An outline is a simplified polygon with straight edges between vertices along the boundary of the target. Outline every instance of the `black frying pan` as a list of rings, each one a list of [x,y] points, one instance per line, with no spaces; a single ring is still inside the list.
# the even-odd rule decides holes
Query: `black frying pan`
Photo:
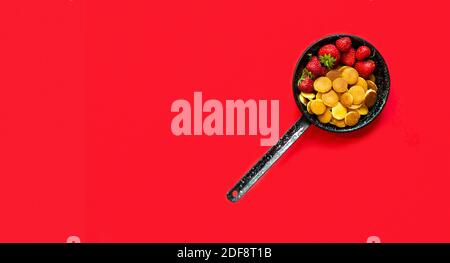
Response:
[[[390,86],[390,77],[386,63],[377,49],[371,44],[365,40],[356,36],[344,34],[335,34],[323,38],[315,42],[304,51],[297,63],[292,83],[293,95],[298,107],[302,114],[301,118],[287,131],[275,145],[271,147],[265,155],[247,172],[227,194],[227,198],[233,202],[237,201],[258,181],[279,158],[303,133],[311,124],[328,131],[341,133],[354,131],[367,125],[375,119],[381,112],[387,100]],[[354,126],[347,126],[342,129],[331,124],[324,124],[318,121],[317,117],[308,113],[306,107],[299,100],[299,92],[297,86],[298,81],[301,76],[302,71],[309,59],[307,53],[317,54],[319,48],[326,44],[334,43],[339,38],[344,36],[349,36],[352,40],[353,47],[358,47],[362,45],[368,46],[371,50],[373,54],[371,59],[376,63],[376,68],[373,74],[376,76],[377,94],[377,99],[375,105],[370,109],[368,114],[361,117],[358,123]]]

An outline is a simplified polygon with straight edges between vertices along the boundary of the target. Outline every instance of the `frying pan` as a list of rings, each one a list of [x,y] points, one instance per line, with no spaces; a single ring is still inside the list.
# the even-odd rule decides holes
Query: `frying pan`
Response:
[[[240,200],[248,191],[268,170],[305,131],[308,127],[312,124],[326,131],[341,133],[350,132],[360,129],[369,124],[380,114],[386,103],[389,94],[390,84],[390,75],[385,61],[378,50],[371,44],[367,41],[357,36],[345,34],[335,34],[324,37],[315,42],[304,51],[297,63],[294,74],[292,84],[294,99],[302,115],[294,124],[279,140],[235,185],[227,194],[227,198],[233,202]],[[361,117],[358,123],[354,126],[348,126],[340,128],[328,123],[326,124],[319,122],[316,116],[308,113],[306,106],[299,101],[299,92],[297,85],[303,70],[309,60],[308,54],[317,54],[318,50],[324,45],[334,43],[338,39],[345,36],[351,37],[353,47],[358,47],[362,45],[368,46],[372,50],[371,59],[376,63],[376,68],[373,74],[376,78],[377,92],[377,99],[375,105],[369,110],[368,114]]]

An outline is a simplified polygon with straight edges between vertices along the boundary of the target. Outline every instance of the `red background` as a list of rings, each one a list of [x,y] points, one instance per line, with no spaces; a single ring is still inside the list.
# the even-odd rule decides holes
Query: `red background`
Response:
[[[1,1],[0,10],[0,241],[64,242],[69,235],[78,235],[82,242],[195,242],[223,241],[324,242],[363,242],[371,235],[379,236],[382,242],[450,241],[450,177],[448,102],[450,95],[446,73],[449,59],[448,15],[449,5],[444,1],[399,3],[391,1],[276,1],[272,3],[257,1],[151,1],[89,1],[71,0],[31,1]],[[204,99],[276,99],[280,101],[280,133],[286,131],[300,115],[291,94],[291,78],[297,58],[309,44],[325,35],[341,32],[355,34],[367,39],[379,49],[388,63],[392,81],[390,97],[383,112],[373,124],[357,132],[343,135],[333,134],[311,127],[256,186],[239,203],[231,203],[224,197],[227,191],[268,148],[259,146],[259,136],[173,136],[170,129],[171,118],[170,105],[176,99],[192,99],[194,91],[202,91]]]

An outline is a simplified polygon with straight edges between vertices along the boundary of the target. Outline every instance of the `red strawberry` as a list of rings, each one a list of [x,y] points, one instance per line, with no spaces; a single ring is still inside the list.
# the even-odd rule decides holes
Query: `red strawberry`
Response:
[[[327,44],[319,49],[318,53],[320,61],[323,65],[330,69],[334,67],[334,66],[338,64],[340,57],[340,53],[336,46],[333,44]]]
[[[353,66],[355,62],[355,50],[354,48],[350,48],[348,52],[342,54],[341,58],[341,62],[345,65],[349,66]]]
[[[357,60],[363,60],[369,57],[371,52],[370,53],[370,48],[366,46],[361,46],[356,50],[356,54],[355,55]]]
[[[372,74],[375,69],[376,66],[374,61],[370,60],[365,60],[367,61],[360,61],[356,62],[354,68],[356,69],[360,76],[366,79]]]
[[[337,42],[335,43],[338,50],[342,52],[346,52],[350,50],[352,43],[350,38],[348,37],[342,37],[335,41]]]
[[[313,81],[310,77],[306,77],[299,83],[298,88],[301,92],[302,91],[306,93],[310,93],[313,92]]]
[[[325,69],[320,63],[319,59],[315,56],[313,56],[307,64],[306,67],[307,71],[308,70],[312,73],[314,77],[318,77],[324,75],[325,73]]]

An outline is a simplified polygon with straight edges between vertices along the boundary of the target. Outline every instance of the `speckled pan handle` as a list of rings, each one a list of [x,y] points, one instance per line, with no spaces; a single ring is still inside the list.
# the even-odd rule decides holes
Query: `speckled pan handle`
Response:
[[[310,123],[305,117],[301,117],[282,137],[275,145],[271,147],[265,155],[248,171],[227,194],[227,197],[230,201],[235,202],[241,199],[245,194],[269,169],[304,132],[310,125]]]

